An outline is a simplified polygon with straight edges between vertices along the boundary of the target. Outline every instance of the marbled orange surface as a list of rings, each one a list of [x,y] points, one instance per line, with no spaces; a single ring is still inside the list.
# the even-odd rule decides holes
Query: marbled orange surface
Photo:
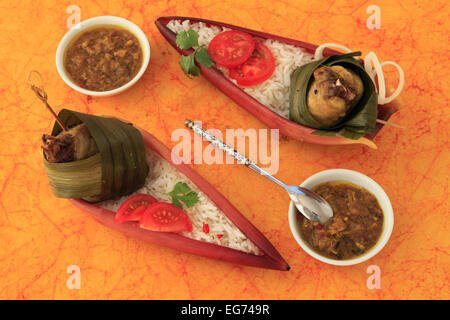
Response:
[[[0,5],[0,249],[0,299],[353,299],[448,299],[450,262],[449,223],[449,82],[448,63],[449,7],[446,1],[339,1],[325,2],[321,0],[284,1],[252,0],[218,1],[4,1]],[[290,233],[287,216],[289,201],[283,190],[239,165],[194,165],[195,169],[220,191],[266,235],[292,267],[288,273],[240,266],[189,255],[127,238],[102,226],[67,201],[53,197],[45,174],[40,149],[40,137],[52,127],[53,119],[26,84],[26,76],[31,69],[38,69],[44,77],[50,104],[57,109],[64,107],[84,112],[112,115],[127,119],[146,129],[172,148],[171,131],[182,127],[186,118],[202,120],[208,128],[267,128],[202,78],[191,80],[184,75],[178,65],[179,56],[157,31],[153,20],[162,15],[180,15],[201,17],[230,23],[315,43],[336,42],[361,51],[375,50],[381,60],[394,60],[404,68],[406,75],[403,109],[390,119],[407,129],[384,128],[375,140],[379,150],[371,150],[363,146],[328,147],[308,144],[286,139],[280,139],[280,169],[276,177],[290,184],[297,184],[317,171],[333,168],[354,169],[372,177],[383,187],[391,199],[395,214],[395,226],[390,240],[381,253],[365,263],[348,267],[329,266],[313,259],[299,247]],[[133,88],[115,97],[91,99],[70,89],[58,76],[54,62],[57,45],[66,31],[67,7],[73,4],[80,6],[82,19],[103,15],[121,16],[139,25],[148,36],[152,51],[150,66],[141,80]],[[81,290],[69,290],[66,286],[68,265],[78,265],[81,270]],[[368,30],[366,8],[373,3],[381,8],[381,29]],[[381,290],[368,290],[366,268],[375,264],[381,268]]]

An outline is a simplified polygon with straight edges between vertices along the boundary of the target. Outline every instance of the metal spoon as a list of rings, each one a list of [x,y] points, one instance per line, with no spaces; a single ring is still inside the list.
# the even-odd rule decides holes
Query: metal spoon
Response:
[[[190,120],[186,120],[185,125],[195,133],[200,136],[205,140],[211,143],[219,149],[227,153],[234,158],[240,163],[244,164],[255,171],[264,176],[286,189],[289,195],[296,207],[304,216],[310,220],[323,224],[333,217],[333,210],[327,201],[317,194],[305,188],[297,186],[289,186],[280,181],[259,167],[254,163],[238,152],[211,134],[207,132],[200,126]]]

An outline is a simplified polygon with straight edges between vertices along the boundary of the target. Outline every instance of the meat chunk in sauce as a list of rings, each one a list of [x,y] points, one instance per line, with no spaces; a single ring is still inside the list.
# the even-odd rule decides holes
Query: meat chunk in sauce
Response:
[[[302,237],[314,251],[329,258],[341,260],[351,259],[363,254],[376,244],[381,234],[383,227],[383,213],[376,197],[363,188],[354,185],[346,182],[329,182],[320,185],[313,190],[328,201],[333,209],[334,214],[333,218],[328,221],[323,225],[320,225],[316,222],[312,222],[299,214],[300,224],[300,233]]]
[[[107,91],[120,87],[128,82],[136,76],[140,69],[142,64],[142,50],[138,39],[131,33],[124,29],[113,27],[98,27],[83,33],[74,41],[69,46],[65,55],[64,66],[70,77],[76,84],[85,89],[96,91]]]

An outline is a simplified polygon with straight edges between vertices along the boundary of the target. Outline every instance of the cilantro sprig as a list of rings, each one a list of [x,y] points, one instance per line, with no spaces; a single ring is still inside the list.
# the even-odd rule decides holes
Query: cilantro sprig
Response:
[[[189,186],[185,183],[181,182],[178,182],[172,191],[168,193],[171,197],[172,199],[172,203],[182,209],[183,209],[182,202],[189,208],[192,208],[199,200],[198,194],[194,191],[191,190]]]
[[[200,75],[200,68],[195,64],[195,60],[200,64],[208,68],[209,68],[215,65],[214,61],[210,57],[208,51],[204,46],[200,46],[198,42],[199,35],[195,30],[189,29],[191,30],[184,31],[177,33],[176,38],[176,43],[179,48],[184,50],[194,48],[194,52],[190,55],[182,55],[181,59],[179,63],[184,73],[189,77],[189,75],[196,76]]]

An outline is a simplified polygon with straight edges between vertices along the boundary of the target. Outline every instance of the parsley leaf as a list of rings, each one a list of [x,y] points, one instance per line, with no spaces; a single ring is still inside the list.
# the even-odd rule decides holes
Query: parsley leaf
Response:
[[[200,69],[195,63],[194,56],[199,64],[208,68],[212,67],[215,63],[210,57],[207,49],[203,46],[199,46],[198,40],[199,36],[195,30],[189,29],[191,30],[184,31],[177,33],[176,38],[176,43],[179,48],[184,50],[197,47],[191,55],[187,56],[182,55],[181,59],[179,63],[184,73],[189,77],[189,75],[198,76],[200,73]]]
[[[196,57],[197,62],[206,67],[209,68],[215,65],[214,61],[210,58],[209,54],[207,49],[203,47],[199,47],[201,48],[198,48],[195,54],[195,59]]]
[[[199,201],[198,194],[193,191],[190,192],[178,198],[189,208],[193,207],[193,206]]]
[[[190,75],[197,76],[200,74],[200,70],[195,64],[194,59],[194,55],[184,56],[183,54],[179,63],[184,73],[188,76]]]
[[[197,32],[193,30],[186,30],[188,31],[184,31],[177,33],[176,38],[176,43],[179,48],[183,49],[187,49],[198,46],[198,38],[199,36]]]
[[[183,209],[182,203],[175,197],[172,197],[172,204],[176,205],[177,206],[182,209]]]
[[[191,208],[199,201],[198,194],[190,189],[190,188],[187,184],[182,182],[178,182],[175,186],[173,190],[169,193],[172,199],[172,204],[173,204],[183,209],[182,202],[189,208]]]
[[[188,192],[191,191],[190,187],[185,183],[182,182],[178,182],[175,186],[172,192],[170,193],[177,194],[183,194]]]

